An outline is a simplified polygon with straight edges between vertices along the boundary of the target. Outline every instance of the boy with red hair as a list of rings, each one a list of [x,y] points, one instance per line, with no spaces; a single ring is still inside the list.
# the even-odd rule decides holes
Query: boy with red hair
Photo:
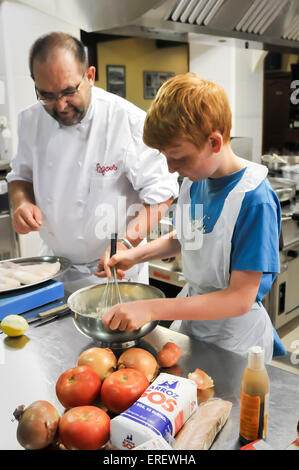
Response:
[[[178,200],[175,221],[175,231],[144,246],[118,253],[111,258],[106,267],[106,272],[110,277],[110,267],[116,265],[119,278],[124,277],[124,271],[134,264],[159,258],[163,259],[181,253],[186,284],[177,298],[137,301],[116,305],[102,317],[103,323],[112,329],[133,330],[152,320],[175,320],[171,328],[246,356],[249,346],[258,345],[264,347],[266,363],[272,359],[273,347],[273,327],[261,300],[270,289],[273,281],[280,268],[279,254],[280,214],[280,204],[267,179],[267,167],[243,159],[234,154],[230,145],[231,111],[226,94],[219,85],[204,80],[194,74],[189,73],[169,79],[160,89],[147,114],[144,129],[143,139],[148,146],[160,150],[166,158],[170,172],[177,172],[184,177]]]

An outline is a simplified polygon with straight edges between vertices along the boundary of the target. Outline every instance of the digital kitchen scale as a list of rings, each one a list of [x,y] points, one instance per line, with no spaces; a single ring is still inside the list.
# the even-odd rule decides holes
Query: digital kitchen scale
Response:
[[[6,316],[10,314],[21,314],[64,297],[64,287],[62,282],[50,280],[45,283],[23,289],[24,290],[0,294],[0,321]]]

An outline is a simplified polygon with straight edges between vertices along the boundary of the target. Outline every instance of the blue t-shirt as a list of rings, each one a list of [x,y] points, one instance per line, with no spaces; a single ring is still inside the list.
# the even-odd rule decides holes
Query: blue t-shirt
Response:
[[[235,270],[263,272],[256,300],[260,302],[269,290],[277,274],[280,270],[279,241],[281,222],[280,204],[276,194],[271,187],[269,182],[266,178],[257,188],[245,194],[233,233],[231,249],[230,272]],[[209,178],[192,184],[190,189],[191,205],[191,218],[195,219],[196,209],[196,204],[202,204],[204,233],[211,233],[221,213],[225,200],[229,193],[241,179],[245,171],[245,168],[232,174],[219,178]]]

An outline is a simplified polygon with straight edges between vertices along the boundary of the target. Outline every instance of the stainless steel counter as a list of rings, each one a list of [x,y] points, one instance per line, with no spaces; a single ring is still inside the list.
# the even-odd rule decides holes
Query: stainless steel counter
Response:
[[[17,338],[8,338],[4,334],[0,335],[0,450],[21,449],[16,439],[17,422],[12,422],[12,413],[18,405],[23,404],[27,406],[35,400],[47,400],[57,407],[58,411],[62,414],[64,410],[56,398],[55,385],[59,375],[67,369],[76,365],[76,361],[81,351],[96,345],[75,328],[71,315],[39,327],[31,325],[24,336]],[[183,376],[197,367],[202,369],[215,380],[214,396],[232,401],[233,405],[229,419],[213,444],[212,449],[236,449],[240,447],[238,440],[239,424],[239,393],[241,378],[246,362],[239,356],[209,344],[198,341],[159,326],[140,342],[140,346],[152,352],[158,351],[168,341],[174,341],[184,350],[178,364],[181,368]],[[275,449],[283,449],[296,438],[296,428],[299,417],[299,376],[268,366],[268,371],[271,385],[270,400],[269,425],[267,442]]]

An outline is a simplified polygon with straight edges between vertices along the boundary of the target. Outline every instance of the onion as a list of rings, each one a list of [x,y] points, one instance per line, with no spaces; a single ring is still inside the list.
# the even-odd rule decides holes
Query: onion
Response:
[[[56,433],[60,417],[58,412],[54,406],[49,402],[40,400],[34,402],[25,409],[24,405],[19,406],[14,413],[14,417],[19,421],[17,431],[17,440],[23,448],[30,450],[41,449],[46,447],[51,444],[56,436]]]
[[[192,380],[196,383],[197,387],[197,389],[202,390],[208,389],[215,386],[212,378],[206,374],[203,370],[196,368],[192,373],[188,373],[188,379]]]
[[[117,360],[112,350],[108,348],[103,348],[95,347],[84,351],[79,357],[77,362],[78,366],[83,365],[87,365],[94,369],[100,377],[102,381],[107,377],[113,372],[115,371],[117,364]]]
[[[117,363],[118,369],[125,368],[131,368],[136,369],[143,373],[147,378],[149,382],[153,381],[157,374],[159,369],[158,363],[153,355],[147,351],[140,348],[131,348],[122,353]]]

